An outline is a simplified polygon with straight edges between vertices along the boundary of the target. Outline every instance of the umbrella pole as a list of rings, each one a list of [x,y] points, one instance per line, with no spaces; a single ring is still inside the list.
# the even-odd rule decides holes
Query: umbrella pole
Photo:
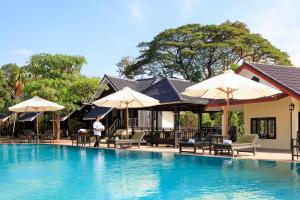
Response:
[[[228,132],[229,122],[229,91],[227,91],[226,106],[225,119],[226,117],[225,124],[226,122],[225,127],[226,127],[225,130],[225,136],[228,136]]]
[[[15,113],[14,121],[13,126],[13,132],[12,136],[14,136],[15,132],[16,121],[18,116],[17,117],[17,113]]]
[[[36,129],[37,135],[37,140],[39,144],[39,127],[38,122],[39,124],[38,117],[38,112],[36,112],[36,127],[37,131]]]
[[[126,136],[128,136],[128,127],[129,129],[128,124],[128,103],[126,103]]]

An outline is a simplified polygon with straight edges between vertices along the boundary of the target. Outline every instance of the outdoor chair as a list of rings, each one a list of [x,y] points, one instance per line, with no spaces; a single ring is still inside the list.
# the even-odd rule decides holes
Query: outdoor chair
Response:
[[[193,152],[196,153],[197,149],[202,149],[202,150],[204,154],[204,150],[209,150],[210,155],[212,150],[213,145],[219,143],[223,142],[223,136],[219,134],[212,134],[208,133],[205,137],[204,139],[200,140],[195,139],[195,142],[187,142],[189,141],[184,142],[180,142],[179,145],[179,153],[184,152],[189,152],[187,151],[183,151],[183,148],[193,148]]]
[[[72,142],[72,147],[75,139],[76,143],[76,144],[78,147],[81,143],[82,146],[86,146],[88,143],[90,147],[91,139],[91,133],[92,131],[85,129],[79,129],[78,133],[72,134],[71,138]]]
[[[214,144],[214,149],[215,155],[220,154],[218,153],[223,154],[223,151],[227,151],[228,153],[234,157],[234,151],[238,152],[237,153],[237,157],[239,154],[239,152],[249,152],[248,148],[249,150],[250,148],[250,152],[252,152],[254,156],[256,152],[256,148],[258,145],[257,143],[258,139],[258,135],[256,134],[245,134],[240,137],[238,137],[236,142],[234,142],[231,144]]]
[[[34,142],[34,131],[32,130],[27,129],[23,130],[23,135],[22,133],[19,137],[20,139],[20,143],[25,140],[26,141],[28,142],[26,143]]]
[[[54,143],[54,139],[53,132],[52,130],[46,130],[44,134],[39,136],[41,137],[41,142],[44,142],[45,143],[48,139],[50,143]]]
[[[235,126],[230,126],[228,132],[228,133],[229,138],[227,138],[233,142],[236,142],[237,138],[237,127]]]
[[[123,147],[126,146],[129,148],[130,148],[135,144],[139,145],[138,146],[139,149],[141,144],[142,143],[146,143],[146,142],[143,138],[145,134],[144,131],[135,131],[135,132],[130,139],[111,139],[107,140],[107,147],[109,148],[111,143],[112,144],[114,145],[114,148],[117,148],[117,146]]]

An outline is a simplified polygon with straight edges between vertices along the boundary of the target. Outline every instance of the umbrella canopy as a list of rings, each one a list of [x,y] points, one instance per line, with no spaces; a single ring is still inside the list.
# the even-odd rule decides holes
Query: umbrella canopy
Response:
[[[187,88],[182,94],[189,96],[206,98],[219,99],[225,99],[227,104],[226,113],[225,111],[226,117],[226,129],[225,134],[229,133],[228,132],[228,117],[229,103],[229,99],[253,99],[270,96],[280,93],[282,92],[271,87],[254,81],[234,73],[232,70],[226,70],[223,74],[216,76],[194,85]]]
[[[109,107],[121,109],[125,109],[126,107],[131,108],[148,107],[156,105],[160,104],[159,103],[159,101],[153,98],[135,91],[127,87],[126,87],[119,91],[109,95],[94,102],[92,103],[98,106],[107,107]]]
[[[34,97],[32,98],[15,105],[11,107],[9,107],[9,111],[16,112],[37,112],[52,111],[56,111],[64,109],[64,107],[58,104],[44,99],[39,97]]]
[[[32,98],[15,105],[11,107],[9,107],[9,111],[16,112],[36,112],[36,120],[37,138],[39,142],[39,136],[38,117],[38,112],[53,111],[58,111],[64,109],[64,107],[60,105],[50,101],[43,99],[39,97],[34,97]]]
[[[126,131],[128,134],[128,108],[134,108],[147,107],[154,106],[159,104],[159,101],[153,98],[140,93],[133,90],[127,87],[126,87],[119,91],[109,95],[94,102],[92,103],[98,106],[105,107],[110,107],[120,109],[126,109]]]

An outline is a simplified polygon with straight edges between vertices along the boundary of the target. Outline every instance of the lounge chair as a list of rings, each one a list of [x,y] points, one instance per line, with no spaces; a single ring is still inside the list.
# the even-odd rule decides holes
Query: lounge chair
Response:
[[[137,144],[140,149],[140,143],[144,143],[147,142],[143,140],[144,135],[145,135],[144,131],[137,131],[139,132],[135,132],[130,139],[111,139],[107,140],[107,147],[109,148],[111,143],[112,145],[113,143],[115,149],[118,145],[124,147],[122,146],[126,146],[131,149],[132,145]]]
[[[245,134],[240,137],[238,137],[236,142],[234,142],[231,144],[214,144],[214,148],[215,154],[216,156],[219,152],[220,153],[222,154],[224,150],[229,152],[227,153],[230,154],[234,157],[234,151],[236,151],[238,156],[240,154],[238,153],[242,151],[247,152],[250,152],[248,151],[246,150],[249,149],[251,150],[249,151],[252,152],[254,156],[256,152],[256,148],[258,145],[257,143],[258,139],[258,135],[256,134]]]
[[[223,141],[223,136],[218,134],[207,134],[205,138],[203,140],[199,140],[194,142],[180,142],[179,145],[179,153],[184,152],[190,152],[188,151],[183,151],[183,148],[193,148],[193,152],[196,153],[197,149],[202,149],[202,150],[204,154],[204,150],[206,149],[210,150],[209,151],[210,154],[212,150],[212,147],[213,143],[218,143]]]

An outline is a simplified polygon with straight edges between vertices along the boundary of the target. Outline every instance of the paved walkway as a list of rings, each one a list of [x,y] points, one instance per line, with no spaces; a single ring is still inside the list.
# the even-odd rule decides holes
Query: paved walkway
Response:
[[[240,152],[239,156],[233,158],[238,159],[253,159],[270,160],[283,161],[287,162],[291,162],[291,153],[288,151],[268,150],[262,149],[258,149],[255,156],[254,157],[252,153],[244,152]],[[180,151],[176,148],[172,147],[161,146],[157,147],[147,146],[141,146],[140,150],[139,148],[135,146],[131,148],[127,148],[124,150],[137,151],[160,152],[167,153],[177,153]],[[185,152],[181,154],[204,156],[215,156],[213,153],[211,154],[207,151],[204,152],[206,153],[202,153],[202,150],[198,150],[196,154],[192,153],[192,148],[191,153],[187,153]],[[68,145],[72,145],[71,141],[60,141],[59,144]],[[107,144],[100,144],[100,148],[107,148]],[[91,143],[91,148],[94,148],[93,143]],[[229,156],[225,156],[225,155],[221,157],[231,157]],[[87,147],[89,147],[88,144]],[[300,163],[300,158],[299,161]]]
[[[291,154],[289,151],[267,150],[258,149],[255,156],[251,153],[244,152],[240,152],[240,153],[239,157],[233,157],[236,159],[251,159],[272,160],[288,162],[291,162]],[[154,152],[173,153],[177,153],[180,151],[176,148],[163,146],[156,147],[148,146],[142,146],[140,149],[134,146],[135,147],[130,148],[126,148],[126,150],[133,151],[143,151]],[[181,153],[184,154],[190,155],[205,156],[216,156],[212,154],[210,155],[208,151],[205,151],[205,153],[202,153],[202,150],[198,150],[197,154],[189,153]],[[59,140],[61,141],[56,141],[55,144],[62,145],[72,145],[72,142],[69,140]],[[12,140],[0,138],[0,143],[19,143],[19,140]],[[107,148],[107,144],[100,144],[100,148]],[[91,143],[91,148],[94,148],[93,143]],[[221,157],[230,157],[225,155]],[[300,162],[300,159],[297,161],[295,162]],[[85,147],[89,147],[88,145]]]

